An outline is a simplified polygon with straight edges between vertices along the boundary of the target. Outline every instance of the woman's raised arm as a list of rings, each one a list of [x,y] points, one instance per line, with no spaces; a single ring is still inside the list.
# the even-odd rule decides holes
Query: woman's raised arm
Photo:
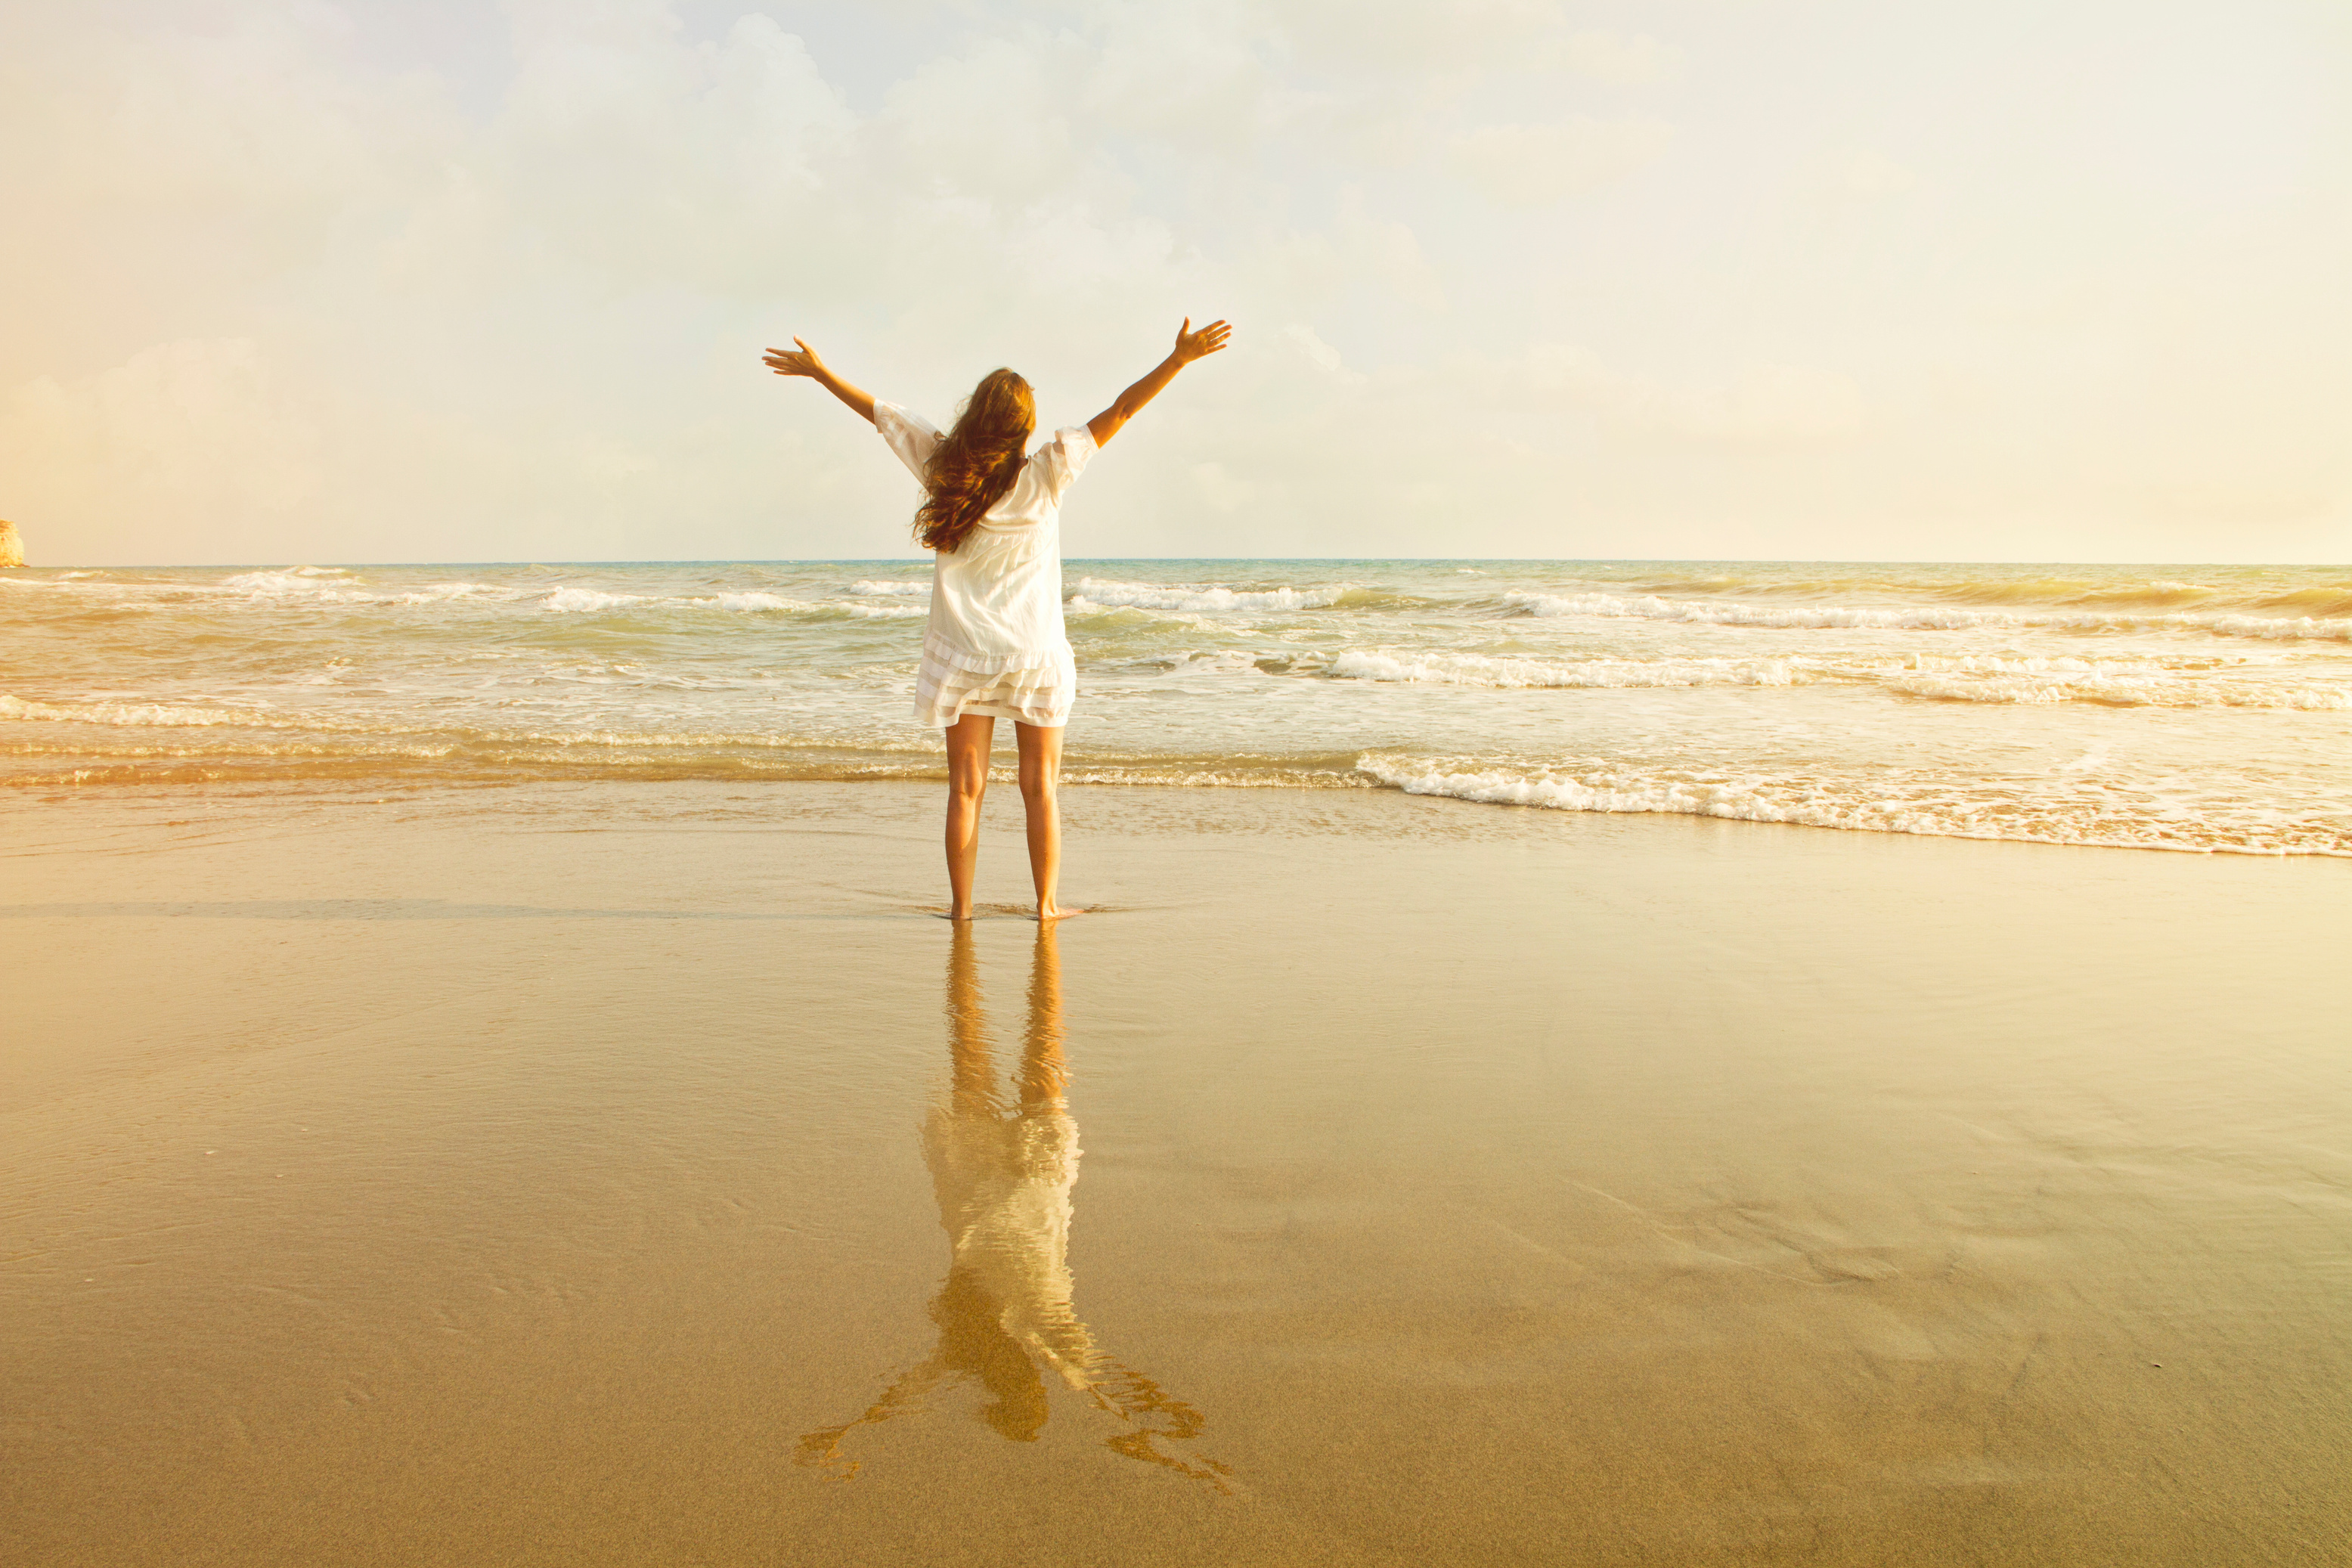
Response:
[[[1180,329],[1174,349],[1161,363],[1122,393],[1111,406],[1088,422],[1089,432],[1097,447],[1108,442],[1119,429],[1166,386],[1184,365],[1226,347],[1232,329],[1222,319],[1194,332],[1187,317]]]
[[[762,360],[778,375],[808,377],[817,381],[838,399],[870,424],[875,422],[875,400],[869,393],[839,378],[825,366],[816,352],[795,336],[796,352],[769,348]]]

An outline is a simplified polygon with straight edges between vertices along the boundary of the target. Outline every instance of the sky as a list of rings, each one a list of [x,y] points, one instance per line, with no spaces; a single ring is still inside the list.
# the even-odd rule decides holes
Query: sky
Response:
[[[814,387],[764,373],[760,351],[803,336],[846,378],[944,423],[982,373],[1009,363],[1036,385],[1042,426],[1083,423],[1160,358],[1182,318],[1231,320],[1235,346],[1190,369],[1091,466],[1063,516],[1069,556],[2148,561],[2352,562],[2352,8],[2336,0],[511,0],[508,1],[0,0],[0,500],[37,565],[912,557],[913,483],[868,428]]]

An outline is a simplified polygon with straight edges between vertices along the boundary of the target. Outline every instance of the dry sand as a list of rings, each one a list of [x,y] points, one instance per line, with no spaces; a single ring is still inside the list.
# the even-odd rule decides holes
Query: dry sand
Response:
[[[806,784],[547,787],[293,802],[173,795],[20,798],[0,805],[7,1041],[0,1056],[0,1560],[11,1564],[1365,1563],[2341,1564],[2352,1552],[2352,1086],[2341,997],[2352,868],[1503,810],[1378,794],[1073,790],[1068,895],[1114,906],[1062,928],[1056,991],[1026,921],[981,921],[959,981],[948,926],[919,912],[938,879],[930,789]],[[989,1205],[1053,1229],[1057,1137],[1082,1142],[1066,1257],[971,1253],[950,1269],[950,1224]],[[992,801],[982,897],[1023,892],[1010,800]],[[990,1174],[979,1070],[1001,1076],[1008,1166]],[[1066,1129],[1045,1081],[1056,1048],[1068,1068]]]

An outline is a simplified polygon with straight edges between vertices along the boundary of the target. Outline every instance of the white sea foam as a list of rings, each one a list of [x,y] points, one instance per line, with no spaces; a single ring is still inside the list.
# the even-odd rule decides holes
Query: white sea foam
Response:
[[[1643,661],[1602,658],[1568,663],[1444,653],[1401,656],[1352,649],[1333,658],[1328,671],[1334,678],[1392,682],[1441,684],[1508,689],[1559,688],[1612,689],[1714,686],[1790,686],[1819,678],[1819,672],[1791,659],[1686,659]]]
[[[2085,702],[2125,707],[2279,709],[2309,711],[2352,711],[2352,689],[2265,685],[2226,681],[2187,681],[2143,676],[2095,674],[2075,679],[2042,674],[2006,674],[1895,677],[1885,682],[1889,689],[1921,698],[1983,703],[2035,704]]]
[[[1292,610],[1328,607],[1337,603],[1347,590],[1345,585],[1302,590],[1286,587],[1264,590],[1236,590],[1217,586],[1206,587],[1153,584],[1083,577],[1076,585],[1069,607],[1082,611],[1120,607],[1206,613],[1244,610]]]
[[[543,610],[558,612],[593,612],[646,602],[646,595],[609,593],[588,588],[564,587],[551,591],[540,606]]]
[[[305,567],[264,570],[236,574],[222,579],[219,588],[257,597],[315,597],[331,591],[333,580],[349,576],[345,569]]]
[[[1171,673],[1254,674],[1258,670],[1252,654],[1237,649],[1223,649],[1204,652],[1186,652],[1173,666]]]
[[[2018,617],[2003,613],[1924,607],[1888,609],[1833,606],[1785,607],[1733,603],[1691,603],[1648,595],[1628,598],[1603,593],[1556,595],[1510,592],[1503,602],[1539,617],[1580,616],[1646,619],[1688,623],[1778,628],[1958,629],[1991,624],[2016,624]]]
[[[280,602],[289,600],[331,603],[352,603],[370,595],[342,585],[342,579],[289,572],[263,572],[241,574],[223,580],[221,590],[259,602]]]
[[[853,595],[866,596],[917,596],[929,595],[931,585],[927,582],[894,580],[859,580],[849,585],[844,592]]]
[[[2087,658],[2069,656],[1960,655],[1907,652],[1887,658],[1853,661],[1874,675],[1933,672],[1950,674],[2082,676],[2105,679],[2195,671],[2234,670],[2284,663],[2285,656],[2264,654],[2220,656],[2209,654],[2178,655],[2158,654],[2120,658]]]
[[[2284,824],[2262,816],[2235,821],[2116,810],[2104,793],[2080,785],[2069,795],[2054,784],[2037,799],[2031,786],[1996,786],[1958,775],[1942,779],[1891,779],[1884,775],[1848,780],[1610,768],[1521,771],[1399,761],[1366,755],[1358,768],[1376,782],[1412,794],[1575,812],[1685,815],[1849,830],[2089,846],[2271,855],[2303,854],[2352,857],[2352,832],[2321,823]]]
[[[141,702],[101,701],[80,703],[52,703],[29,700],[0,693],[0,721],[72,722],[124,727],[163,728],[269,725],[278,721],[278,716],[266,708],[201,707]]]
[[[46,596],[66,596],[79,600],[102,602],[110,607],[139,609],[156,605],[208,597],[221,599],[255,597],[248,591],[229,589],[217,583],[184,582],[143,583],[121,581],[105,573],[89,572],[47,577],[36,577],[0,574],[0,585]]]
[[[385,596],[389,601],[407,605],[420,605],[473,598],[507,598],[512,596],[510,591],[488,584],[466,582],[450,582]]]
[[[2308,709],[2335,709],[2342,693],[2331,690],[2268,697],[2268,689],[2236,686],[2228,689],[2248,695],[2188,699],[2202,686],[2176,679],[2181,671],[2236,671],[2277,662],[2277,656],[2251,656],[2227,659],[2208,656],[2101,660],[2065,657],[1906,654],[1888,658],[1694,658],[1646,659],[1600,658],[1562,662],[1450,652],[1348,650],[1330,659],[1327,671],[1332,678],[1498,689],[1603,689],[1800,686],[1825,680],[1875,683],[1913,695],[1947,695],[1983,700],[2063,700],[2066,698],[1974,696],[1979,687],[1986,690],[2113,692],[2166,689],[2176,705],[2263,705]]]
[[[1821,808],[1799,803],[1777,804],[1754,787],[1732,782],[1650,777],[1622,772],[1597,771],[1581,774],[1545,772],[1531,774],[1498,769],[1448,771],[1434,765],[1392,763],[1367,756],[1359,767],[1377,781],[1410,794],[1449,796],[1474,802],[1536,806],[1572,811],[1688,814],[1769,822],[1811,822],[1824,816]]]
[[[804,611],[815,607],[808,603],[762,592],[730,593],[722,592],[714,597],[691,599],[689,603],[740,613]]]
[[[929,611],[925,606],[897,604],[823,604],[756,591],[739,593],[723,592],[712,596],[664,601],[741,614],[785,614],[822,619],[892,619],[927,616]]]
[[[307,567],[236,574],[225,579],[210,590],[238,595],[258,604],[302,603],[329,605],[421,605],[474,598],[510,599],[516,595],[511,589],[474,582],[454,581],[395,592],[373,590],[345,569]],[[204,586],[193,584],[120,584],[122,591],[147,594],[183,594]]]
[[[2237,637],[2352,641],[2352,617],[2281,617],[2215,613],[2133,615],[2109,612],[2037,614],[1926,606],[1891,608],[1831,605],[1783,606],[1732,602],[1692,603],[1647,595],[1631,598],[1602,593],[1565,595],[1512,593],[1504,595],[1504,603],[1539,617],[1634,618],[1688,624],[1782,629],[1960,630],[1978,628],[2034,628],[2074,632],[2183,631]]]
[[[2239,615],[2184,616],[2151,617],[2151,622],[2183,629],[2209,631],[2215,635],[2288,640],[2333,640],[2352,642],[2352,617],[2275,617]]]
[[[671,731],[594,727],[483,726],[387,723],[341,719],[331,714],[294,710],[108,701],[50,704],[0,693],[0,721],[81,723],[133,729],[256,728],[331,734],[346,738],[344,743],[374,748],[392,739],[409,745],[416,736],[450,736],[449,743],[549,745],[566,748],[677,749],[772,748],[807,745],[809,736],[781,731],[697,729]],[[235,747],[239,753],[320,754],[318,743],[278,742],[263,744],[239,741]],[[110,747],[110,754],[128,754],[136,749]]]

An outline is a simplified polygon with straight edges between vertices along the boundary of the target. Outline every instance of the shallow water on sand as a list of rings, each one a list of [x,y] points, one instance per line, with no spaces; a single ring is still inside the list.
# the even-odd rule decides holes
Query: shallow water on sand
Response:
[[[2352,855],[2352,572],[2337,567],[1373,562],[1071,562],[1066,611],[1082,683],[1066,744],[1075,782],[1391,789],[1576,812],[1696,815],[1875,831],[2262,854]],[[280,788],[556,779],[853,779],[926,776],[940,768],[939,742],[907,718],[928,595],[929,564],[804,563],[11,572],[0,577],[0,783],[30,785],[253,782]]]
[[[882,1562],[2327,1564],[2352,1550],[2352,1364],[2341,1330],[2352,1247],[2352,1102],[2327,979],[2342,930],[2341,868],[1533,813],[1379,793],[1074,791],[1070,887],[1110,910],[1057,929],[988,919],[962,939],[914,906],[936,878],[933,792],[907,786],[535,785],[383,805],[105,791],[6,809],[12,1045],[0,1077],[0,1497],[21,1560],[48,1563]],[[1018,885],[1010,801],[995,801],[982,897]]]

